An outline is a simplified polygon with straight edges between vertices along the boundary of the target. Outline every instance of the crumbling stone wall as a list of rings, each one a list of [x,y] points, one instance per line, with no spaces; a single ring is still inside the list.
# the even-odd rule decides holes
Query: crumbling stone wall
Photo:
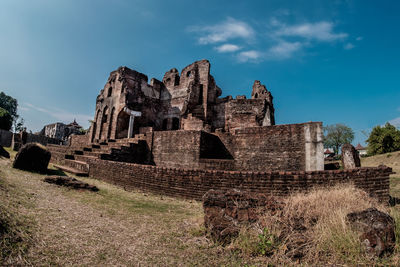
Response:
[[[12,143],[12,138],[13,134],[12,132],[0,129],[0,145],[4,147],[10,147]]]
[[[234,189],[227,190],[227,191],[211,189],[205,193],[203,197],[204,219],[204,223],[207,230],[215,240],[222,242],[230,241],[230,237],[236,236],[239,233],[241,226],[256,222],[262,216],[266,214],[266,210],[270,215],[284,208],[284,204],[283,200],[267,194],[256,193]]]
[[[270,111],[268,103],[263,99],[237,99],[226,102],[225,107],[225,127],[226,131],[232,132],[237,129],[252,127],[263,126],[269,126],[274,124],[268,116],[267,111]]]
[[[304,191],[308,190],[315,186],[329,186],[340,183],[352,183],[357,187],[367,192],[372,196],[384,201],[389,201],[389,176],[393,170],[385,166],[374,168],[358,168],[350,170],[316,171],[290,171],[258,172],[225,171],[193,169],[193,170],[159,167],[155,166],[116,162],[97,159],[88,160],[89,168],[89,176],[124,187],[127,190],[140,189],[170,196],[201,200],[202,196],[210,189],[227,190],[234,188],[241,190],[247,190],[254,193],[266,193],[277,197],[286,196],[293,192]]]
[[[68,140],[68,145],[72,147],[83,147],[88,145],[90,140],[89,139],[89,135],[71,135]]]

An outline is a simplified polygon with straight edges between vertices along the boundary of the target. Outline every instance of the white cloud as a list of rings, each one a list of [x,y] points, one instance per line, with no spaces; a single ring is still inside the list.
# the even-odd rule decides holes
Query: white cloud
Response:
[[[222,45],[214,48],[220,53],[234,52],[240,50],[240,47],[236,45],[232,44],[226,44]]]
[[[355,39],[358,41],[362,41],[364,38],[361,36],[360,36]]]
[[[191,27],[188,31],[203,33],[203,34],[198,40],[200,44],[209,44],[221,42],[224,42],[228,40],[238,38],[248,40],[254,38],[255,33],[252,27],[246,23],[232,18],[228,18],[228,19],[221,23],[216,25],[201,27]]]
[[[344,39],[348,37],[348,33],[335,33],[333,30],[334,25],[332,22],[322,21],[321,22],[311,23],[306,23],[288,26],[289,25],[281,25],[279,29],[275,33],[277,36],[296,37],[306,38],[307,39],[328,42]],[[277,25],[277,22],[274,23]]]
[[[346,50],[350,50],[354,48],[355,46],[351,43],[347,43],[344,45],[344,49]]]
[[[39,107],[36,106],[30,103],[23,103],[29,108],[25,108],[25,110],[29,110],[32,109],[40,112],[45,113],[56,119],[65,123],[71,123],[75,118],[77,122],[86,125],[88,121],[89,120],[93,119],[93,116],[85,114],[73,113],[56,108],[47,109]]]
[[[17,108],[20,110],[24,111],[28,111],[31,110],[27,107],[22,106]]]
[[[389,121],[389,123],[397,127],[400,127],[400,117],[393,119]]]
[[[40,107],[34,106],[34,105],[29,103],[25,103],[25,105],[32,109],[45,113],[50,113],[48,114],[52,113],[48,110]]]
[[[335,25],[333,22],[323,21],[312,23],[307,22],[298,24],[288,24],[283,22],[275,17],[272,17],[269,22],[269,33],[256,32],[250,24],[236,19],[230,18],[218,24],[201,27],[198,26],[189,28],[188,31],[198,34],[198,42],[203,45],[211,45],[217,53],[229,53],[240,62],[257,62],[265,60],[278,60],[289,59],[303,50],[313,48],[316,44],[329,42],[341,41],[344,49],[349,50],[357,47],[352,43],[345,41],[349,34],[343,32],[339,32],[334,29]],[[239,41],[239,45],[235,44],[234,40]],[[362,40],[362,36],[355,39]],[[283,12],[287,15],[287,11]],[[258,42],[251,42],[256,40]]]
[[[258,51],[254,50],[248,50],[250,51],[245,51],[241,52],[237,55],[238,61],[241,62],[256,61],[262,57],[262,53]]]
[[[303,45],[299,42],[292,42],[280,41],[278,44],[270,48],[268,52],[268,56],[269,58],[280,59],[286,59],[292,57],[293,54],[301,49]]]

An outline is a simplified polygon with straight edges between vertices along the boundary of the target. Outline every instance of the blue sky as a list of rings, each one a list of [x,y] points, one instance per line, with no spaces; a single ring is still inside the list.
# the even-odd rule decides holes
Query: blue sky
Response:
[[[354,144],[366,138],[360,132],[389,121],[400,126],[400,68],[399,1],[339,1],[329,0],[307,1],[283,0],[255,1],[202,1],[180,0],[175,1],[81,0],[0,0],[0,89],[19,100],[19,114],[25,119],[28,130],[38,131],[46,124],[58,121],[69,122],[76,118],[79,123],[87,127],[94,114],[95,100],[100,90],[104,85],[110,72],[120,66],[126,66],[161,80],[164,72],[174,67],[181,69],[196,60],[207,58],[212,64],[212,74],[223,91],[223,95],[250,95],[252,83],[256,79],[267,85],[274,97],[277,124],[323,121],[325,125],[336,123],[343,123],[353,128],[357,137]]]

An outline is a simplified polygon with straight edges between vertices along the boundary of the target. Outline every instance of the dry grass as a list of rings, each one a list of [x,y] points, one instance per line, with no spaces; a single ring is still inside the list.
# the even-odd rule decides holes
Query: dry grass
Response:
[[[369,167],[375,167],[381,165],[385,165],[391,167],[395,173],[395,174],[391,175],[391,185],[390,192],[391,196],[396,196],[394,197],[400,198],[400,151],[396,152],[393,152],[369,157],[361,158],[361,162],[362,166]]]
[[[391,212],[388,207],[384,206],[368,196],[364,191],[357,189],[350,185],[342,185],[331,188],[316,189],[307,194],[299,193],[293,195],[287,199],[285,208],[277,215],[266,214],[255,227],[243,229],[239,236],[231,245],[232,249],[241,251],[243,253],[252,255],[259,254],[261,250],[271,253],[270,261],[283,265],[292,265],[300,262],[306,265],[325,265],[329,264],[348,265],[373,265],[398,264],[397,252],[393,257],[375,260],[367,257],[362,250],[358,235],[346,224],[346,215],[351,212],[364,210],[373,206],[384,212]]]
[[[11,185],[6,181],[0,178],[0,260],[4,265],[13,264],[26,264],[24,257],[29,248],[33,244],[32,235],[32,231],[36,228],[33,219],[29,216],[20,213],[19,210],[24,207],[31,207],[30,200],[31,196],[24,191],[17,188]],[[4,174],[0,172],[1,177]]]
[[[385,165],[390,167],[394,170],[393,171],[397,173],[397,176],[400,176],[400,151],[397,152],[393,152],[369,157],[365,157],[361,158],[361,165],[367,167],[375,167],[381,165]]]

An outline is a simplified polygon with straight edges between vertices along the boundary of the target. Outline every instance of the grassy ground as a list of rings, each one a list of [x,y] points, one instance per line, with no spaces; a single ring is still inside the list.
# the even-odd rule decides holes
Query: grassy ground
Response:
[[[106,265],[127,266],[135,265],[144,266],[195,266],[199,265],[222,266],[266,266],[269,261],[267,257],[251,255],[231,246],[223,247],[208,240],[204,234],[202,206],[200,202],[172,198],[140,192],[127,192],[120,188],[89,178],[78,178],[100,188],[100,192],[75,191],[42,182],[44,175],[17,170],[11,167],[11,160],[0,159],[0,219],[6,218],[7,225],[11,230],[4,234],[0,224],[1,258],[4,265],[61,265],[102,266]],[[400,155],[385,156],[363,159],[363,166],[384,164],[391,166],[398,166],[394,160]],[[400,179],[393,175],[391,186],[392,195],[400,198]],[[400,208],[394,207],[391,214],[400,214]],[[51,169],[51,174],[65,175],[64,173]],[[398,261],[390,259],[389,264]],[[16,153],[11,151],[12,158]]]
[[[361,162],[362,166],[378,166],[382,164],[390,167],[394,169],[392,170],[398,174],[396,175],[400,177],[400,151],[397,152],[395,152],[378,155],[369,157],[361,158]]]
[[[400,151],[396,152],[393,152],[374,156],[363,158],[361,158],[361,165],[367,167],[372,167],[381,165],[385,165],[391,167],[395,173],[395,174],[391,175],[391,186],[390,190],[392,196],[400,198]]]
[[[4,255],[3,260],[7,264],[18,265],[67,265],[100,266],[104,265],[121,266],[131,265],[148,266],[187,266],[200,265],[223,266],[242,266],[248,264],[260,264],[267,259],[259,258],[244,259],[235,253],[209,241],[204,235],[202,206],[200,202],[177,199],[139,192],[127,192],[120,188],[89,178],[78,178],[95,185],[101,190],[97,193],[71,190],[43,182],[44,175],[12,169],[10,160],[0,159],[0,172],[1,190],[10,192],[6,196],[1,193],[0,198],[7,198],[10,213],[23,214],[24,219],[18,230],[24,236],[19,247],[10,247],[11,253]],[[53,170],[53,174],[63,174]]]

